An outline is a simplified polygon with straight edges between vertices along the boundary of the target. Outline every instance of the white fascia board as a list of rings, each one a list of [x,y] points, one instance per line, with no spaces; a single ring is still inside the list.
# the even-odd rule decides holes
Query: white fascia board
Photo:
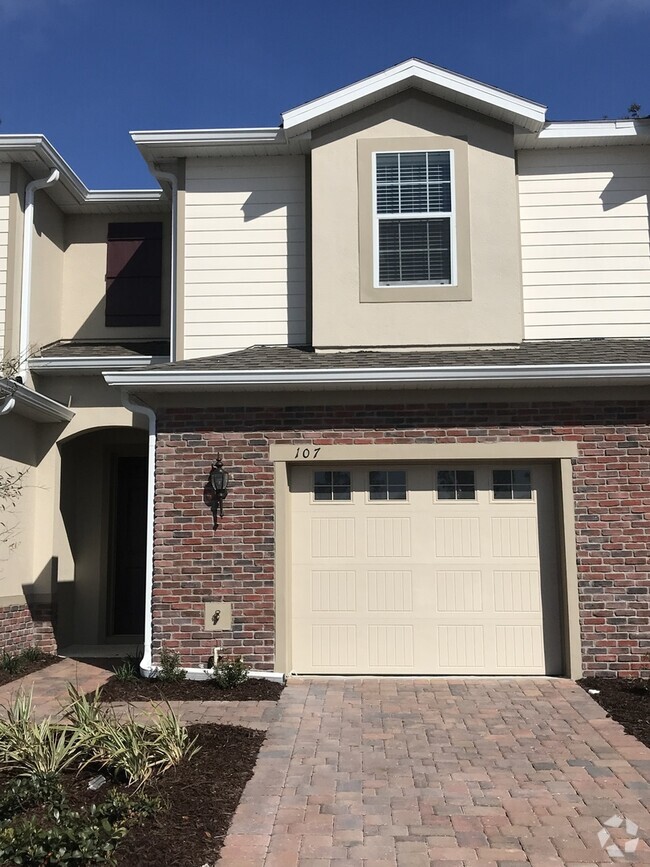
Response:
[[[571,145],[617,144],[627,143],[642,144],[650,140],[650,119],[621,119],[613,120],[550,122],[538,133],[525,133],[516,135],[516,145],[518,149],[530,149],[548,147],[559,147]]]
[[[100,373],[106,370],[137,369],[146,368],[154,364],[163,364],[169,361],[169,357],[157,356],[125,356],[121,357],[111,356],[63,357],[50,356],[31,358],[28,363],[30,370],[41,375],[65,373]]]
[[[130,135],[136,146],[157,145],[211,145],[239,143],[262,144],[285,141],[281,127],[271,127],[269,128],[227,128],[184,130],[131,131]]]
[[[89,190],[61,155],[52,145],[44,135],[37,135],[0,135],[0,151],[23,151],[35,153],[48,171],[53,168],[58,169],[64,182],[65,187],[79,204],[92,203],[116,203],[160,201],[162,194],[162,190]]]
[[[6,397],[13,397],[16,401],[16,411],[38,421],[53,422],[68,422],[75,416],[75,412],[71,409],[48,397],[12,380],[5,379],[0,381],[0,394]]]
[[[410,59],[400,64],[283,113],[283,126],[286,131],[295,134],[318,124],[319,118],[334,113],[342,114],[347,107],[351,112],[356,104],[370,100],[382,91],[390,91],[412,81],[416,87],[418,82],[451,101],[468,102],[476,106],[477,110],[495,108],[511,117],[512,122],[531,130],[539,130],[545,122],[546,106],[531,101],[450,71],[416,59]]]
[[[650,383],[650,364],[565,364],[560,365],[519,365],[438,367],[322,369],[238,371],[150,371],[142,374],[105,371],[104,378],[109,385],[151,390],[171,390],[191,388],[199,390],[217,387],[340,386],[383,385],[393,387],[423,384],[433,386],[446,384],[512,386],[539,383],[567,384],[609,382]]]

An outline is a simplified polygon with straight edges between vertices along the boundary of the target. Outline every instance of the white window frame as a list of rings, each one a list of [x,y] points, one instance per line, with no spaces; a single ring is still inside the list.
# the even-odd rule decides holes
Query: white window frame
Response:
[[[454,151],[448,148],[434,149],[401,149],[393,151],[377,151],[372,153],[372,179],[373,243],[373,282],[375,287],[424,286],[457,286],[456,221],[455,156]],[[441,219],[442,217],[450,220],[450,281],[414,281],[379,282],[379,221],[388,219],[395,220],[420,219]],[[450,161],[450,188],[451,212],[421,212],[388,214],[384,213],[380,215],[377,208],[377,155],[391,155],[403,153],[448,153]]]

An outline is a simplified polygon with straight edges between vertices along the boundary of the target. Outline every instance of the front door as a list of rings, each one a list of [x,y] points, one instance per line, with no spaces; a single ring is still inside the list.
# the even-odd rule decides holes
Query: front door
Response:
[[[144,625],[147,515],[147,458],[139,456],[116,456],[113,469],[112,538],[111,566],[109,585],[109,633],[115,636],[132,636],[142,634]]]

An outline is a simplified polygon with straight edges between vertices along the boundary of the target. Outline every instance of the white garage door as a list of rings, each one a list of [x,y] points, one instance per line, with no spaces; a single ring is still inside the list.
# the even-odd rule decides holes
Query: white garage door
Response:
[[[532,674],[561,672],[557,561],[553,521],[551,470],[547,465],[460,465],[376,465],[298,466],[292,472],[292,670],[301,673]]]

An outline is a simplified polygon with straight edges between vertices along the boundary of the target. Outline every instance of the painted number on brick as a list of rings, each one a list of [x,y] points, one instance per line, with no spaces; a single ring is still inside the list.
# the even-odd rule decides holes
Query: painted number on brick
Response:
[[[294,459],[311,460],[316,458],[321,449],[320,447],[307,447],[303,448],[297,447],[295,452]]]

